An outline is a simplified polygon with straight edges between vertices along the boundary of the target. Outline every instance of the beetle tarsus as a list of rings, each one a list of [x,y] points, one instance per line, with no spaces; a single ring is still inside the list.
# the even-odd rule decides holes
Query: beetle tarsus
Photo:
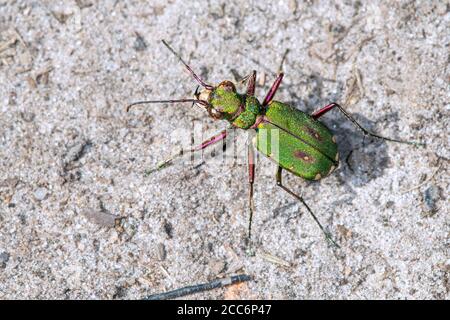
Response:
[[[307,204],[306,203],[302,197],[296,194],[282,184],[282,172],[283,168],[279,165],[277,171],[276,176],[276,180],[277,186],[278,186],[301,202],[306,208],[324,234],[326,239],[332,244],[338,248],[340,248],[340,246],[335,242],[331,236],[331,235],[322,225],[318,219]]]
[[[151,169],[145,171],[145,176],[148,176],[154,172],[155,172],[162,169],[166,168],[172,164],[173,158],[166,160],[159,163],[157,165],[155,168]]]
[[[330,243],[332,245],[339,249],[340,249],[340,246],[336,243],[332,237],[331,233],[330,233],[327,231],[325,231],[325,237]]]

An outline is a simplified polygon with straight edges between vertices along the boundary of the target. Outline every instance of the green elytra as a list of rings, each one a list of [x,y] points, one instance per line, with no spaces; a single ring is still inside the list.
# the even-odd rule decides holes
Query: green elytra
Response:
[[[263,122],[258,125],[258,129],[256,148],[262,153],[270,158],[274,157],[274,153],[278,150],[278,163],[284,169],[298,176],[308,180],[318,180],[332,172],[338,165],[339,156],[336,141],[333,135],[327,127],[323,124],[309,115],[281,102],[273,101],[268,106],[265,116],[270,122]],[[272,140],[279,141],[279,145],[274,149],[272,145]],[[280,135],[272,139],[274,133]],[[267,129],[265,133],[262,129]]]
[[[309,115],[284,103],[272,100],[283,78],[283,73],[279,74],[262,103],[255,96],[255,87],[256,75],[255,71],[240,81],[247,81],[247,89],[245,94],[238,93],[234,84],[230,81],[224,81],[215,86],[206,83],[196,75],[189,65],[170,47],[166,41],[162,40],[163,44],[174,54],[203,88],[201,92],[196,92],[193,99],[161,100],[149,100],[136,102],[128,105],[127,112],[134,105],[153,103],[173,103],[192,102],[204,107],[211,117],[218,120],[225,120],[229,122],[230,128],[239,128],[245,130],[253,129],[257,132],[253,143],[257,150],[266,156],[277,164],[276,182],[278,186],[301,202],[323,232],[327,240],[339,247],[322,225],[304,199],[285,186],[282,182],[282,170],[286,170],[302,178],[309,180],[318,180],[328,175],[338,166],[339,154],[335,138],[328,128],[317,119],[332,109],[336,108],[366,135],[389,141],[417,145],[424,145],[420,143],[405,141],[381,136],[371,132],[361,126],[346,110],[336,103],[331,103]],[[248,149],[249,189],[249,205],[250,213],[248,229],[248,242],[251,238],[251,227],[253,212],[253,188],[255,173],[255,166],[253,146],[249,144]],[[226,138],[227,130],[223,131],[189,150],[193,152],[202,150]],[[159,163],[155,169],[149,170],[147,174],[166,167],[172,163],[174,159],[186,153],[183,149],[177,154]]]

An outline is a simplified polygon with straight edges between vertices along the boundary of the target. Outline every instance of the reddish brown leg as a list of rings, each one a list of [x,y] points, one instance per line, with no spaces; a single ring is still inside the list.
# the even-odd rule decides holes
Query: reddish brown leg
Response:
[[[254,96],[255,92],[256,76],[256,72],[254,69],[248,79],[246,95],[250,96]]]
[[[275,81],[267,94],[262,104],[263,107],[266,107],[272,100],[278,88],[281,83],[282,79],[284,75],[283,73],[280,73],[277,77]]]
[[[254,69],[252,72],[241,79],[236,81],[240,82],[238,83],[243,83],[247,82],[247,86],[246,95],[253,96],[254,96],[255,92],[256,76],[256,72]]]
[[[249,177],[248,175],[249,189],[249,206],[250,212],[248,228],[248,240],[250,243],[251,235],[251,230],[253,214],[254,210],[253,195],[254,186],[255,170],[255,159],[253,147],[252,143],[248,143],[248,171]]]
[[[183,150],[182,148],[179,152],[165,160],[157,164],[158,165],[154,168],[146,171],[145,174],[148,175],[153,172],[169,166],[175,159],[180,157],[187,152],[194,152],[202,150],[206,148],[211,145],[223,140],[227,137],[227,132],[228,131],[224,130],[218,134],[206,140],[199,145],[192,148],[188,150]]]
[[[334,241],[329,233],[325,229],[314,214],[310,208],[306,203],[302,197],[296,194],[282,184],[282,172],[283,168],[279,165],[277,171],[276,176],[276,180],[277,186],[278,186],[301,202],[306,208],[324,234],[327,240],[328,240],[334,245],[339,248],[339,245]]]
[[[225,130],[223,130],[223,131],[216,135],[210,138],[205,141],[200,145],[191,149],[191,152],[198,151],[205,149],[205,148],[218,142],[225,139],[227,135],[227,131]]]
[[[373,133],[369,131],[363,127],[344,109],[338,104],[336,103],[330,103],[324,107],[314,112],[311,116],[315,119],[317,119],[329,111],[336,107],[337,108],[339,109],[341,113],[357,127],[361,130],[362,130],[365,135],[371,136],[376,138],[394,142],[409,144],[416,145],[424,145],[421,143],[413,142],[409,141],[405,141],[381,136],[377,134]]]
[[[315,119],[319,119],[318,118],[334,108],[337,104],[335,103],[330,103],[324,107],[312,113],[314,114],[310,115]]]

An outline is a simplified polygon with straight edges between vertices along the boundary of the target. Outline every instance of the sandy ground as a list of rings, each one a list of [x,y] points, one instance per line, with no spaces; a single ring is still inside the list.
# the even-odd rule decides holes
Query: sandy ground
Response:
[[[0,1],[0,299],[137,299],[147,295],[242,272],[254,276],[252,282],[190,296],[196,299],[244,298],[257,299],[449,299],[450,241],[448,190],[450,72],[449,67],[450,22],[449,4],[444,1],[273,1],[244,4],[239,1],[202,2],[176,1],[97,1]],[[258,70],[257,96],[262,98],[272,83],[286,51],[283,67],[286,76],[276,98],[309,113],[331,101],[345,103],[347,108],[364,126],[383,135],[426,142],[426,148],[367,139],[335,110],[322,119],[336,133],[342,160],[339,169],[331,176],[313,184],[286,173],[284,182],[303,197],[342,246],[338,249],[330,246],[303,207],[274,184],[275,165],[265,158],[259,158],[255,191],[254,245],[256,256],[245,255],[247,220],[247,173],[245,161],[221,163],[206,154],[205,163],[185,160],[147,177],[142,174],[187,141],[202,139],[227,125],[209,118],[205,112],[188,104],[154,105],[125,112],[126,103],[142,99],[191,97],[197,85],[159,40],[167,39],[202,77],[213,84]],[[242,155],[246,132],[240,131],[236,150]]]

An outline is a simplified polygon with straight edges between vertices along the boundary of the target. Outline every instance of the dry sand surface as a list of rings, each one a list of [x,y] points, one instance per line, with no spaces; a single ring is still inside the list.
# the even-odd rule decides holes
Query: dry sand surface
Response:
[[[450,279],[448,177],[450,76],[449,63],[450,25],[449,4],[444,1],[253,1],[147,1],[18,1],[0,0],[0,299],[138,299],[151,294],[244,272],[252,276],[254,281],[189,296],[195,299],[245,298],[252,299],[449,299]],[[282,63],[285,76],[276,98],[309,113],[333,100],[342,103],[366,127],[385,136],[425,142],[424,148],[366,138],[335,110],[322,119],[336,133],[342,162],[334,174],[318,182],[309,182],[285,173],[284,182],[303,197],[340,244],[340,249],[330,246],[304,207],[275,185],[275,165],[266,158],[259,157],[255,189],[254,256],[246,256],[247,209],[247,169],[244,161],[219,162],[208,153],[204,162],[185,160],[145,177],[144,173],[193,137],[206,136],[223,128],[227,124],[210,119],[205,111],[187,104],[157,104],[125,111],[126,104],[142,99],[191,97],[197,85],[171,53],[159,41],[166,38],[205,80],[215,84],[226,79],[234,81],[255,69],[258,73],[256,96],[263,99]],[[239,155],[245,154],[246,133],[240,130],[235,147]]]

